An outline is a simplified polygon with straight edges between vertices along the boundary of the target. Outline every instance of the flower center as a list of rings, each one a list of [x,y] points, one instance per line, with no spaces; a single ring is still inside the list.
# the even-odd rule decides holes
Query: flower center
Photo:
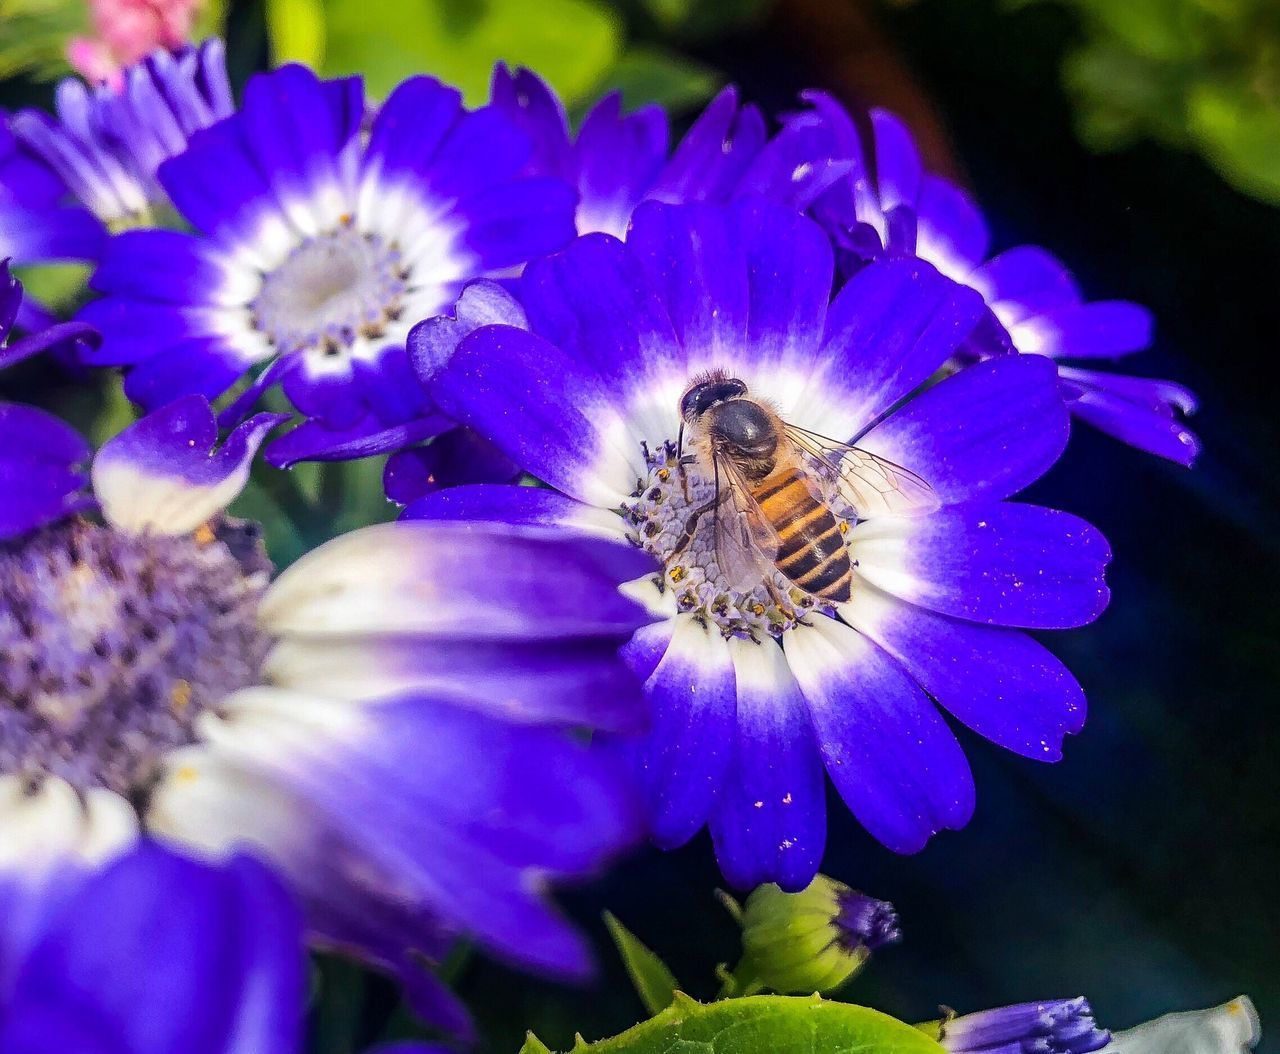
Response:
[[[196,719],[229,693],[255,682],[271,640],[257,627],[256,611],[272,570],[254,525],[225,521],[215,531],[180,537],[129,535],[81,520],[57,524],[0,546],[0,773],[15,773],[35,779],[51,773],[82,789],[101,786],[131,798],[144,794],[164,752],[194,742]]]
[[[379,339],[400,316],[409,276],[398,248],[374,234],[365,234],[346,224],[336,230],[310,239],[295,249],[281,265],[265,277],[261,289],[250,306],[255,327],[264,332],[280,353],[311,351],[319,357],[341,361],[358,339]]]
[[[656,557],[664,567],[661,589],[674,589],[679,610],[716,625],[724,635],[762,640],[767,636],[778,637],[801,623],[815,610],[830,610],[821,600],[799,588],[776,569],[761,575],[760,581],[745,588],[730,582],[717,558],[715,534],[728,525],[715,520],[740,516],[731,502],[722,503],[717,512],[705,511],[699,518],[692,540],[685,539],[692,515],[714,500],[716,489],[713,472],[695,463],[680,464],[675,444],[667,440],[655,451],[645,447],[648,475],[640,481],[623,511],[635,542]],[[851,511],[839,523],[843,533],[854,520]],[[841,511],[832,503],[837,518]]]

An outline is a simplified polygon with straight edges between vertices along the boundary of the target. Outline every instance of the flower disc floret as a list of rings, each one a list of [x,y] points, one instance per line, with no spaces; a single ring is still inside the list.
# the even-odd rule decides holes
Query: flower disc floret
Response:
[[[196,742],[194,727],[200,715],[234,691],[256,682],[271,641],[256,623],[257,608],[272,569],[253,525],[224,522],[193,536],[133,535],[81,519],[56,524],[0,545],[0,697],[5,703],[0,735],[0,775],[12,773],[35,778],[53,774],[83,791],[95,785],[135,799],[157,775],[164,752]]]

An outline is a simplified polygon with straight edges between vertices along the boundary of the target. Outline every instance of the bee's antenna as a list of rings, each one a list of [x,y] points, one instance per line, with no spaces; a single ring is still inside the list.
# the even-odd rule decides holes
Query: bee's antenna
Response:
[[[677,458],[679,461],[682,457],[683,432],[684,430],[684,421],[682,420],[679,426],[678,432],[677,453]]]

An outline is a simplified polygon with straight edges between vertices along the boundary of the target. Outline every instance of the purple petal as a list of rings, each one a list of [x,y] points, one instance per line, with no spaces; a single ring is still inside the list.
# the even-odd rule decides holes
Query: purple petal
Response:
[[[218,867],[196,863],[145,843],[90,880],[59,913],[22,966],[7,1002],[0,1045],[7,1050],[48,1050],[38,1027],[51,1022],[111,1039],[102,1049],[137,1054],[166,1054],[178,1050],[216,1054],[235,1048],[290,1051],[301,1041],[304,960],[298,914],[274,877],[258,862],[242,856]]]
[[[326,462],[354,460],[402,450],[407,446],[439,434],[450,427],[450,420],[439,413],[405,423],[387,426],[373,414],[367,414],[349,428],[328,428],[321,422],[313,420],[304,421],[269,444],[264,454],[265,460],[274,467],[284,469],[303,461],[321,461]]]
[[[1150,311],[1140,305],[1126,301],[1097,301],[1054,309],[1011,328],[1011,338],[1020,351],[1042,354],[1055,358],[1116,358],[1148,347],[1152,341],[1153,319]]]
[[[479,484],[454,487],[433,492],[405,509],[403,519],[437,519],[503,523],[522,525],[570,527],[620,537],[623,532],[623,520],[614,513],[592,507],[553,490],[539,487]]]
[[[984,263],[973,278],[973,284],[981,290],[989,303],[999,306],[1001,317],[1012,323],[1059,308],[1080,303],[1080,292],[1067,267],[1048,251],[1036,246],[1019,246],[1001,253]]]
[[[679,619],[666,651],[644,686],[652,709],[652,727],[639,752],[640,779],[648,810],[653,838],[661,848],[674,848],[689,840],[708,820],[732,758],[735,733],[735,675],[728,645],[716,630],[703,628],[691,619]]]
[[[724,208],[697,205],[669,206],[650,202],[636,210],[626,245],[640,262],[650,288],[656,291],[667,309],[674,331],[691,365],[735,363],[746,338],[749,296],[744,250],[730,212]]]
[[[850,542],[859,577],[909,602],[952,616],[990,624],[1050,629],[1083,626],[1103,612],[1110,596],[1103,575],[1112,553],[1097,528],[1068,513],[1030,505],[1002,503],[955,506],[926,516],[879,518],[861,523],[851,532]]]
[[[18,535],[74,512],[88,503],[82,492],[87,480],[78,466],[89,460],[89,446],[76,431],[60,420],[38,409],[9,403],[0,403],[0,539]]]
[[[814,620],[813,628],[796,630],[787,638],[787,656],[810,710],[828,774],[858,820],[879,840],[896,852],[909,853],[919,851],[933,834],[945,828],[958,829],[969,821],[974,807],[974,787],[969,767],[953,734],[927,697],[896,661],[859,633],[823,615]]]
[[[916,252],[918,256],[933,263],[945,274],[963,281],[986,257],[990,239],[982,214],[968,194],[945,179],[931,175],[924,178],[917,207],[917,231]]]
[[[432,393],[443,410],[493,442],[521,467],[570,495],[600,507],[616,507],[628,495],[644,469],[638,438],[631,441],[616,409],[620,393],[599,374],[594,364],[570,355],[543,338],[510,326],[489,326],[476,331],[460,343],[447,368],[437,379]]]
[[[453,316],[442,315],[420,322],[408,334],[407,347],[412,366],[423,384],[429,386],[448,363],[461,340],[482,326],[494,324],[526,329],[528,325],[523,309],[515,298],[496,282],[483,279],[468,284],[463,290],[455,306]]]
[[[189,533],[223,510],[238,496],[248,479],[251,461],[268,433],[288,417],[280,414],[258,414],[238,426],[218,449],[218,432],[212,408],[201,396],[185,396],[132,425],[100,448],[92,467],[94,490],[107,520],[120,529],[174,534]]]
[[[576,174],[570,146],[567,117],[563,105],[547,84],[531,71],[522,67],[513,73],[501,62],[495,66],[491,84],[491,104],[502,112],[523,131],[533,144],[533,154],[526,170],[529,174],[558,176],[573,184]]]
[[[662,384],[664,377],[687,370],[686,357],[659,300],[631,249],[606,234],[581,237],[561,253],[529,264],[519,288],[533,330],[581,363],[592,367],[618,402]]]
[[[910,129],[899,117],[881,109],[873,109],[870,114],[874,143],[874,160],[881,204],[886,213],[900,206],[916,206],[923,173],[922,163]]]
[[[844,441],[859,433],[928,380],[959,347],[985,310],[979,295],[943,277],[933,267],[913,259],[876,261],[859,271],[835,297],[827,314],[825,340],[819,357],[830,364],[814,383],[815,388],[835,388],[841,392],[841,435],[831,436]]]
[[[619,591],[619,585],[656,572],[651,556],[624,542],[546,528],[500,524],[417,520],[368,527],[338,537],[303,557],[277,578],[261,604],[260,621],[275,634],[320,639],[339,637],[374,639],[409,635],[421,640],[526,641],[616,636],[619,643],[653,618]]]
[[[818,871],[826,838],[825,779],[806,702],[789,670],[782,649],[774,641],[761,642],[731,641],[737,685],[737,713],[733,755],[711,818],[711,830],[721,871],[734,888],[749,889],[763,882],[776,882],[789,893],[805,889]]]
[[[1086,720],[1086,696],[1071,673],[1045,648],[1023,632],[963,622],[895,600],[875,590],[866,588],[856,591],[852,602],[841,611],[845,618],[896,658],[938,703],[973,730],[1001,746],[1033,760],[1060,761],[1064,736],[1080,732]]]
[[[580,200],[577,213],[579,232],[601,231],[623,237],[634,208],[645,198],[666,165],[669,133],[665,111],[654,104],[624,116],[621,112],[621,97],[613,92],[594,106],[584,118],[573,151]]]
[[[859,446],[910,470],[928,482],[944,505],[980,498],[999,500],[1037,480],[1057,459],[1066,445],[1070,421],[1057,386],[1057,370],[1052,362],[1038,355],[1006,356],[970,366],[921,394],[857,441]]]
[[[1200,454],[1200,442],[1179,415],[1193,413],[1197,405],[1193,392],[1173,382],[1111,374],[1062,366],[1059,371],[1068,389],[1068,406],[1073,415],[1134,447],[1189,467]]]
[[[437,436],[429,445],[400,451],[389,458],[384,470],[384,487],[389,500],[405,505],[434,491],[461,485],[516,482],[521,474],[520,468],[493,445],[467,427],[455,427]]]

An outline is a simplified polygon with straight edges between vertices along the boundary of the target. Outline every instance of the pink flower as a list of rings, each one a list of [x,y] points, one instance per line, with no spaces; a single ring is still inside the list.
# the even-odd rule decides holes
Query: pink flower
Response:
[[[85,79],[93,83],[105,82],[115,87],[120,87],[123,69],[160,47],[173,49],[187,41],[201,0],[89,0],[94,36],[74,38],[68,45],[67,56],[70,63]]]

